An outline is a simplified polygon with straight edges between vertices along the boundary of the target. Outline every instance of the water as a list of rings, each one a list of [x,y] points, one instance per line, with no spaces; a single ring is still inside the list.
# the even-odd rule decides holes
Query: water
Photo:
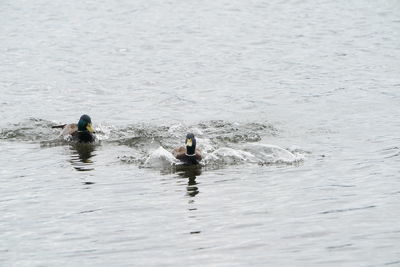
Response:
[[[5,1],[0,2],[0,196],[0,266],[187,266],[339,266],[400,266],[399,188],[400,72],[400,3],[394,0],[372,1],[100,1]],[[91,115],[100,140],[93,146],[74,146],[60,138],[57,130],[49,128],[54,124],[76,122],[83,112]],[[193,131],[205,156],[204,166],[200,168],[181,168],[173,164],[169,151],[182,144],[187,131]]]

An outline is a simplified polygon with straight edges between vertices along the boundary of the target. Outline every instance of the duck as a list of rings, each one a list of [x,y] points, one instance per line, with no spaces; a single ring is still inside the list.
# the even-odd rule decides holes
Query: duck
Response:
[[[193,133],[188,133],[186,136],[185,143],[185,147],[180,147],[173,150],[172,153],[174,157],[182,162],[186,165],[193,165],[198,164],[202,160],[202,156],[200,150],[196,148],[196,139]]]
[[[52,128],[59,128],[63,129],[61,133],[62,136],[72,136],[72,140],[81,143],[93,143],[95,140],[95,133],[90,116],[85,114],[80,117],[80,118],[77,124],[73,123],[72,124],[68,124],[58,125],[52,126]]]

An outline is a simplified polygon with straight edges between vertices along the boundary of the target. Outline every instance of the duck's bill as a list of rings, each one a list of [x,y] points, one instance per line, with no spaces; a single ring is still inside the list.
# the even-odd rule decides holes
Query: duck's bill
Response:
[[[93,127],[91,123],[89,123],[86,127],[86,128],[90,133],[94,133],[95,132]]]
[[[186,140],[186,146],[191,147],[192,145],[192,138],[191,140],[190,138]]]

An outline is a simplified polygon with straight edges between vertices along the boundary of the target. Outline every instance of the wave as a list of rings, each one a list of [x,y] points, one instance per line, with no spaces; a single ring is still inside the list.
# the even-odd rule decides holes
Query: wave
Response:
[[[105,143],[130,147],[133,151],[128,155],[120,155],[119,159],[125,163],[136,164],[141,167],[166,168],[179,164],[170,152],[174,148],[182,145],[187,132],[192,132],[196,135],[198,147],[203,153],[202,165],[208,166],[234,165],[248,163],[264,165],[277,164],[293,164],[303,161],[305,152],[300,149],[286,149],[274,145],[262,143],[263,138],[278,136],[279,130],[269,123],[257,122],[243,123],[218,120],[212,120],[189,125],[178,123],[162,125],[154,125],[146,123],[141,123],[125,126],[117,126],[105,124],[94,124],[98,143]],[[31,142],[37,142],[42,146],[56,146],[68,144],[68,139],[60,135],[60,130],[51,128],[56,122],[41,119],[31,118],[22,122],[8,125],[0,131],[0,140]]]
[[[286,149],[273,145],[258,143],[254,144],[245,144],[242,149],[237,148],[223,147],[216,149],[211,152],[203,152],[203,159],[201,162],[201,166],[214,167],[218,167],[226,165],[235,165],[249,163],[262,165],[283,164],[290,165],[298,163],[304,160],[304,155],[298,152],[292,152]],[[175,159],[171,152],[163,147],[160,147],[150,153],[144,161],[139,161],[137,157],[132,158],[128,157],[121,158],[122,161],[127,162],[133,162],[140,163],[142,167],[159,168],[163,169],[176,166],[182,164],[177,160]]]
[[[0,129],[0,140],[8,140],[31,141],[39,141],[44,140],[52,136],[53,132],[51,128],[52,125],[56,125],[53,122],[41,119],[31,118],[19,123],[9,124],[6,128]]]
[[[205,164],[220,164],[224,165],[227,164],[250,163],[256,163],[261,165],[278,164],[291,164],[300,162],[304,159],[304,155],[300,153],[296,152],[292,152],[287,149],[282,148],[278,146],[274,145],[260,143],[256,143],[252,144],[246,144],[238,148],[232,148],[226,147],[220,148],[211,153],[205,155]]]

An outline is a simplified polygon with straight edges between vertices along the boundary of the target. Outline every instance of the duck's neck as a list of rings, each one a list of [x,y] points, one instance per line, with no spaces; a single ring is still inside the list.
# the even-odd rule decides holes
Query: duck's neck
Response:
[[[186,154],[190,156],[195,154],[195,146],[189,146],[191,147],[186,146]]]

